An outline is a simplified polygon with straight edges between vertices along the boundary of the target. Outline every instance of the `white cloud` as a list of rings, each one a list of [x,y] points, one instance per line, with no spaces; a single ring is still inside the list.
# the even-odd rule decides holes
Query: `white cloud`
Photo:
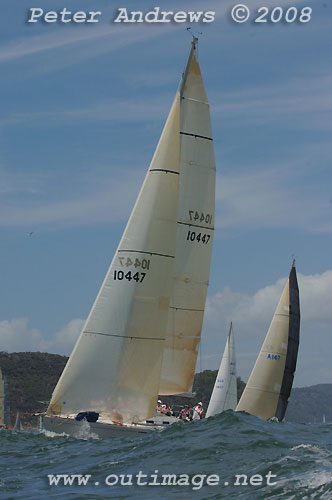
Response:
[[[11,320],[6,320],[0,321],[0,340],[1,350],[10,352],[21,351],[39,351],[43,340],[40,331],[37,329],[32,329],[28,327],[28,318],[14,318]]]
[[[82,329],[84,324],[84,320],[76,318],[70,321],[65,325],[57,332],[53,336],[50,340],[44,340],[44,349],[42,350],[52,353],[69,355],[71,352]]]
[[[215,295],[208,298],[204,323],[204,332],[202,348],[204,367],[208,367],[209,361],[204,360],[204,356],[210,356],[219,348],[220,354],[213,359],[213,368],[217,368],[224,345],[230,322],[233,321],[238,363],[238,372],[245,380],[249,374],[264,339],[285,283],[286,278],[282,278],[272,285],[262,288],[252,295],[234,292],[230,288],[226,288]],[[332,269],[321,274],[311,275],[298,275],[300,294],[301,318],[300,347],[296,377],[296,385],[309,385],[316,383],[328,382],[332,374],[330,361],[332,313]]]
[[[21,351],[33,352],[37,351],[69,355],[75,343],[84,324],[84,320],[80,319],[72,319],[57,332],[53,335],[51,339],[46,339],[42,334],[40,330],[29,327],[29,320],[26,318],[12,318],[14,319],[0,321],[0,340],[1,350],[9,352],[23,352]]]
[[[275,283],[262,288],[252,295],[234,292],[227,288],[208,298],[205,316],[201,358],[198,362],[198,369],[217,369],[224,346],[230,322],[232,319],[235,334],[238,374],[246,381],[264,339],[286,280],[282,278]],[[332,374],[330,361],[332,313],[332,270],[328,270],[321,274],[311,275],[298,275],[300,292],[301,314],[300,348],[295,382],[295,386],[311,385],[318,383],[329,382]],[[3,350],[11,352],[24,351],[41,351],[69,355],[84,324],[84,319],[72,319],[49,339],[45,338],[38,329],[30,328],[27,318],[15,318],[0,322],[0,344]]]

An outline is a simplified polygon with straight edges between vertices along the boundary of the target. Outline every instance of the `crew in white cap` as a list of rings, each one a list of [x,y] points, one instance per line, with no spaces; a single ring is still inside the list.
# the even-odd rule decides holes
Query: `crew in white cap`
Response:
[[[163,401],[159,400],[157,402],[157,409],[156,407],[157,412],[164,414],[167,414],[167,406],[166,404],[162,404],[162,402]]]
[[[193,420],[198,420],[203,418],[203,409],[202,402],[199,402],[193,409]]]

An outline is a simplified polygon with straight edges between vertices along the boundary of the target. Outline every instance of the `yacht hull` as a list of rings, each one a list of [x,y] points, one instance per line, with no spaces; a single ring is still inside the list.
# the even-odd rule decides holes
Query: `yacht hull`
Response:
[[[52,416],[42,415],[40,418],[40,431],[47,431],[61,435],[64,434],[77,438],[82,438],[95,437],[99,438],[120,437],[129,437],[127,438],[137,437],[156,431],[161,430],[167,426],[163,425],[143,424],[122,425],[110,423],[98,422],[77,421],[71,417]]]

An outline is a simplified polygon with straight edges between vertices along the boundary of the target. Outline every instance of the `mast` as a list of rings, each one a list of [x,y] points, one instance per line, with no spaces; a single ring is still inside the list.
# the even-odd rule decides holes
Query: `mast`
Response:
[[[177,220],[176,248],[171,298],[159,392],[160,395],[181,394],[191,392],[202,326],[210,269],[210,264],[214,226],[215,178],[215,166],[209,108],[208,102],[197,57],[197,38],[193,37],[188,57],[179,87],[180,101],[180,165],[179,204]]]
[[[299,292],[296,274],[295,261],[293,261],[291,269],[279,302],[262,347],[238,405],[235,411],[244,411],[264,419],[277,417],[280,422],[284,417],[293,382],[296,366],[299,342],[300,320]]]

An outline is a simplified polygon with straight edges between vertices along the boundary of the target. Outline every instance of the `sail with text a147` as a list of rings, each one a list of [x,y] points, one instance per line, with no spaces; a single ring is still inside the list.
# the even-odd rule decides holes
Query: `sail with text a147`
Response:
[[[235,411],[244,411],[264,419],[277,418],[280,422],[284,418],[293,382],[296,367],[299,343],[300,321],[299,291],[296,273],[295,262],[293,261],[291,269],[279,302],[262,347],[243,393]]]
[[[160,395],[180,394],[191,392],[202,326],[210,269],[210,265],[214,227],[215,186],[215,165],[209,107],[197,56],[197,40],[194,38],[179,89],[180,101],[180,127],[179,202],[177,220],[176,246],[171,299],[159,391]]]
[[[231,322],[229,333],[227,339],[225,348],[210,400],[208,408],[206,413],[206,417],[212,416],[223,412],[230,409],[235,410],[237,403],[237,390],[236,367],[235,349],[233,328]]]
[[[96,411],[105,419],[129,424],[142,421],[154,414],[157,399],[170,301],[176,240],[176,224],[178,208],[180,141],[180,95],[177,93],[144,182],[113,260],[74,349],[52,396],[47,415],[70,415],[85,411]]]

